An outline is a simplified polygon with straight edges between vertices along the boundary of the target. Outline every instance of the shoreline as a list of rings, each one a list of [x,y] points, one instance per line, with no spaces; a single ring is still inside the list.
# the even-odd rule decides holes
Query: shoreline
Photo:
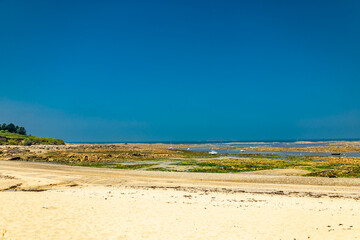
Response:
[[[71,166],[54,163],[33,162],[0,160],[0,178],[3,182],[6,180],[15,183],[18,179],[18,183],[4,187],[0,185],[0,191],[12,190],[13,191],[46,191],[69,186],[75,187],[92,186],[102,186],[107,185],[133,187],[168,188],[182,188],[186,190],[190,185],[193,188],[212,190],[210,189],[227,189],[241,191],[244,189],[253,189],[249,193],[261,192],[263,190],[275,192],[279,190],[283,191],[283,195],[287,191],[291,193],[294,188],[303,192],[321,193],[325,192],[350,193],[354,194],[355,198],[360,197],[360,179],[356,178],[339,178],[307,177],[290,175],[286,175],[281,171],[276,172],[270,171],[247,172],[237,173],[204,173],[182,172],[147,171],[137,170],[109,169],[76,166]],[[18,185],[20,181],[22,185]]]

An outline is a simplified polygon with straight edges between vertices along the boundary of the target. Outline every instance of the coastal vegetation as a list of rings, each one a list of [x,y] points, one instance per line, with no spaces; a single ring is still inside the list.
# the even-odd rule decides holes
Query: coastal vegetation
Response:
[[[12,123],[8,124],[4,123],[0,125],[0,132],[1,130],[6,131],[8,131],[10,133],[16,133],[22,135],[26,135],[26,129],[24,127],[16,125]]]
[[[330,177],[330,178],[343,177],[360,177],[360,157],[303,157],[284,156],[262,155],[250,155],[248,156],[230,157],[228,158],[216,159],[201,161],[183,161],[175,164],[178,165],[183,165],[192,166],[189,170],[191,172],[219,172],[223,173],[232,172],[246,172],[263,170],[282,169],[292,169],[305,170],[308,172],[301,175],[307,176]]]
[[[8,130],[0,130],[0,145],[26,145],[24,146],[36,145],[40,144],[45,145],[63,145],[64,141],[60,139],[49,138],[32,136],[28,135],[24,135],[22,134],[9,132]]]

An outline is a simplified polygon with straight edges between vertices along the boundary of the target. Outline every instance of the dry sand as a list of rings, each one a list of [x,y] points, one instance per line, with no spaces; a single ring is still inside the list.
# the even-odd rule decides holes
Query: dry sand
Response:
[[[360,179],[334,179],[291,176],[292,172],[273,171],[254,174],[215,174],[193,173],[152,172],[74,167],[41,163],[6,161],[0,161],[0,233],[6,229],[5,239],[187,239],[348,239],[360,239]]]

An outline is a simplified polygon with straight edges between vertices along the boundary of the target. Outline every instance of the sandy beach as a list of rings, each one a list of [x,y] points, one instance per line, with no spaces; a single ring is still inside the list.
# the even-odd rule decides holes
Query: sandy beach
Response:
[[[54,0],[48,1],[0,0],[0,177],[0,240],[313,240],[360,240],[360,9],[360,1],[146,1],[118,1]]]
[[[337,179],[290,176],[286,173],[279,171],[258,173],[226,174],[158,172],[88,168],[58,165],[54,164],[14,161],[0,161],[0,230],[4,235],[3,239],[187,239],[358,239],[360,235],[360,190],[360,181],[356,179]]]

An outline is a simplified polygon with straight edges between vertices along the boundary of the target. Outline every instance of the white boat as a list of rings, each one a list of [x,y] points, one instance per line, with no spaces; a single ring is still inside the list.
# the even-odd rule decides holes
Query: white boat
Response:
[[[218,154],[219,153],[213,150],[212,149],[209,153],[209,154],[214,155]]]

